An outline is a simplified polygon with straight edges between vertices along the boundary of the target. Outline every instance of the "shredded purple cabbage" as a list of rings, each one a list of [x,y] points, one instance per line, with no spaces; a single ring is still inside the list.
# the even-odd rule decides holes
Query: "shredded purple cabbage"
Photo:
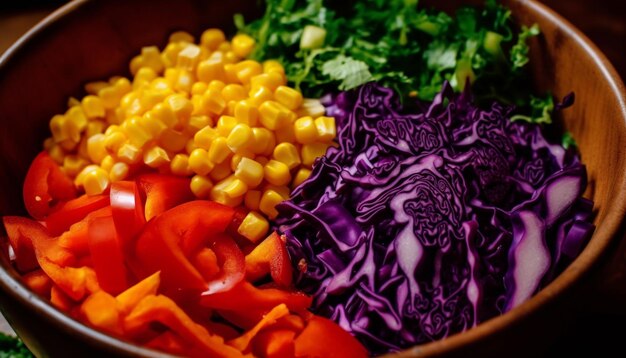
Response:
[[[336,118],[338,126],[338,148],[332,147],[315,163],[311,177],[294,191],[291,199],[279,205],[278,228],[287,235],[290,257],[298,270],[297,287],[314,296],[314,311],[332,319],[355,336],[374,354],[384,353],[439,339],[463,331],[519,305],[551,280],[581,252],[595,228],[590,222],[593,203],[581,197],[586,185],[586,172],[575,152],[548,142],[537,125],[509,120],[512,108],[496,103],[487,111],[475,107],[468,92],[457,96],[447,85],[428,107],[407,113],[392,90],[369,83],[357,90],[326,98],[327,114]]]

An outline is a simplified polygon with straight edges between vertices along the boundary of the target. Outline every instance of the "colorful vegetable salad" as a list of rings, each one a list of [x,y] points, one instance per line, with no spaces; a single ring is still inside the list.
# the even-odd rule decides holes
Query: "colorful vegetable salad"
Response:
[[[483,8],[461,7],[454,16],[419,7],[416,0],[363,0],[348,4],[319,0],[267,0],[265,15],[251,22],[236,14],[238,33],[229,40],[221,29],[208,29],[197,39],[183,31],[173,33],[164,49],[149,45],[129,62],[130,76],[88,83],[81,99],[70,98],[67,111],[50,119],[50,136],[28,170],[23,187],[24,205],[30,217],[3,216],[14,265],[28,287],[77,320],[121,339],[182,356],[357,357],[394,352],[461,332],[518,306],[550,282],[580,254],[593,232],[591,200],[583,198],[587,175],[570,134],[556,135],[550,125],[556,112],[573,104],[573,94],[556,104],[550,94],[534,94],[525,71],[529,49],[527,40],[541,33],[536,25],[515,27],[509,10],[489,0]]]

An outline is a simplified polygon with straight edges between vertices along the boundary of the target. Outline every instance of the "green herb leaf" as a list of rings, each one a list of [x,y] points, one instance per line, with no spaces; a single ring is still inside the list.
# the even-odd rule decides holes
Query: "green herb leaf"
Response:
[[[322,67],[322,74],[327,76],[334,81],[339,81],[339,89],[344,91],[352,89],[371,81],[373,77],[369,70],[368,65],[364,62],[342,55],[340,55],[335,58],[324,63]]]
[[[24,344],[19,338],[0,333],[0,358],[34,358],[33,354],[28,350]]]

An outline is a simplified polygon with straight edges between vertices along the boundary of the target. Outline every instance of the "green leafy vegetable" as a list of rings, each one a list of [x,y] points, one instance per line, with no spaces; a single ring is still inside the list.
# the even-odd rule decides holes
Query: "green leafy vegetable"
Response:
[[[34,357],[32,353],[28,350],[24,344],[19,338],[0,333],[0,358],[30,358]]]
[[[551,121],[551,107],[530,99],[531,87],[523,68],[528,62],[528,39],[539,34],[539,26],[524,27],[516,34],[509,9],[493,0],[487,0],[483,8],[461,7],[452,17],[444,12],[418,7],[418,0],[369,0],[349,1],[327,0],[266,0],[266,11],[262,18],[246,23],[240,15],[236,16],[235,23],[240,32],[247,33],[256,39],[257,45],[252,57],[257,60],[277,59],[284,64],[289,81],[307,97],[320,97],[325,93],[354,88],[371,81],[376,81],[401,93],[424,100],[432,100],[447,80],[458,91],[462,90],[468,78],[473,85],[473,92],[479,102],[487,104],[494,100],[516,105],[521,119],[547,123]]]
[[[573,137],[573,135],[569,132],[565,132],[562,138],[562,146],[566,149],[570,149],[568,148],[573,147],[577,146],[577,144]]]

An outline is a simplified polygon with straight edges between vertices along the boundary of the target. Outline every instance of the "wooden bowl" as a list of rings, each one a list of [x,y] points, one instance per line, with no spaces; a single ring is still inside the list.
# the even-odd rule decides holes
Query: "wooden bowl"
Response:
[[[415,347],[399,354],[403,356],[526,355],[540,353],[569,321],[573,309],[582,302],[578,297],[588,287],[601,266],[609,260],[609,249],[617,245],[617,233],[626,213],[626,98],[624,86],[613,68],[595,46],[568,22],[538,2],[531,0],[506,0],[515,18],[522,24],[539,23],[544,34],[533,42],[531,68],[538,90],[551,90],[558,98],[572,91],[576,91],[576,105],[562,113],[563,127],[574,134],[588,170],[590,187],[586,195],[595,201],[597,231],[583,253],[554,281],[529,301],[506,314],[488,321],[473,329],[437,342]],[[166,0],[77,0],[58,10],[32,29],[0,58],[0,173],[0,216],[25,214],[21,196],[21,185],[29,164],[41,147],[42,140],[47,136],[50,116],[63,111],[69,96],[81,97],[83,83],[120,74],[128,75],[128,61],[145,45],[164,45],[169,34],[176,30],[186,30],[198,36],[204,28],[213,27],[232,30],[232,15],[237,12],[253,15],[255,1],[237,0],[222,1],[180,0],[174,2]],[[0,260],[0,304],[7,319],[32,351],[39,356],[167,356],[160,353],[130,344],[98,332],[71,319],[25,288],[8,260],[7,243],[3,239]],[[433,5],[450,9],[465,1],[430,1]]]

